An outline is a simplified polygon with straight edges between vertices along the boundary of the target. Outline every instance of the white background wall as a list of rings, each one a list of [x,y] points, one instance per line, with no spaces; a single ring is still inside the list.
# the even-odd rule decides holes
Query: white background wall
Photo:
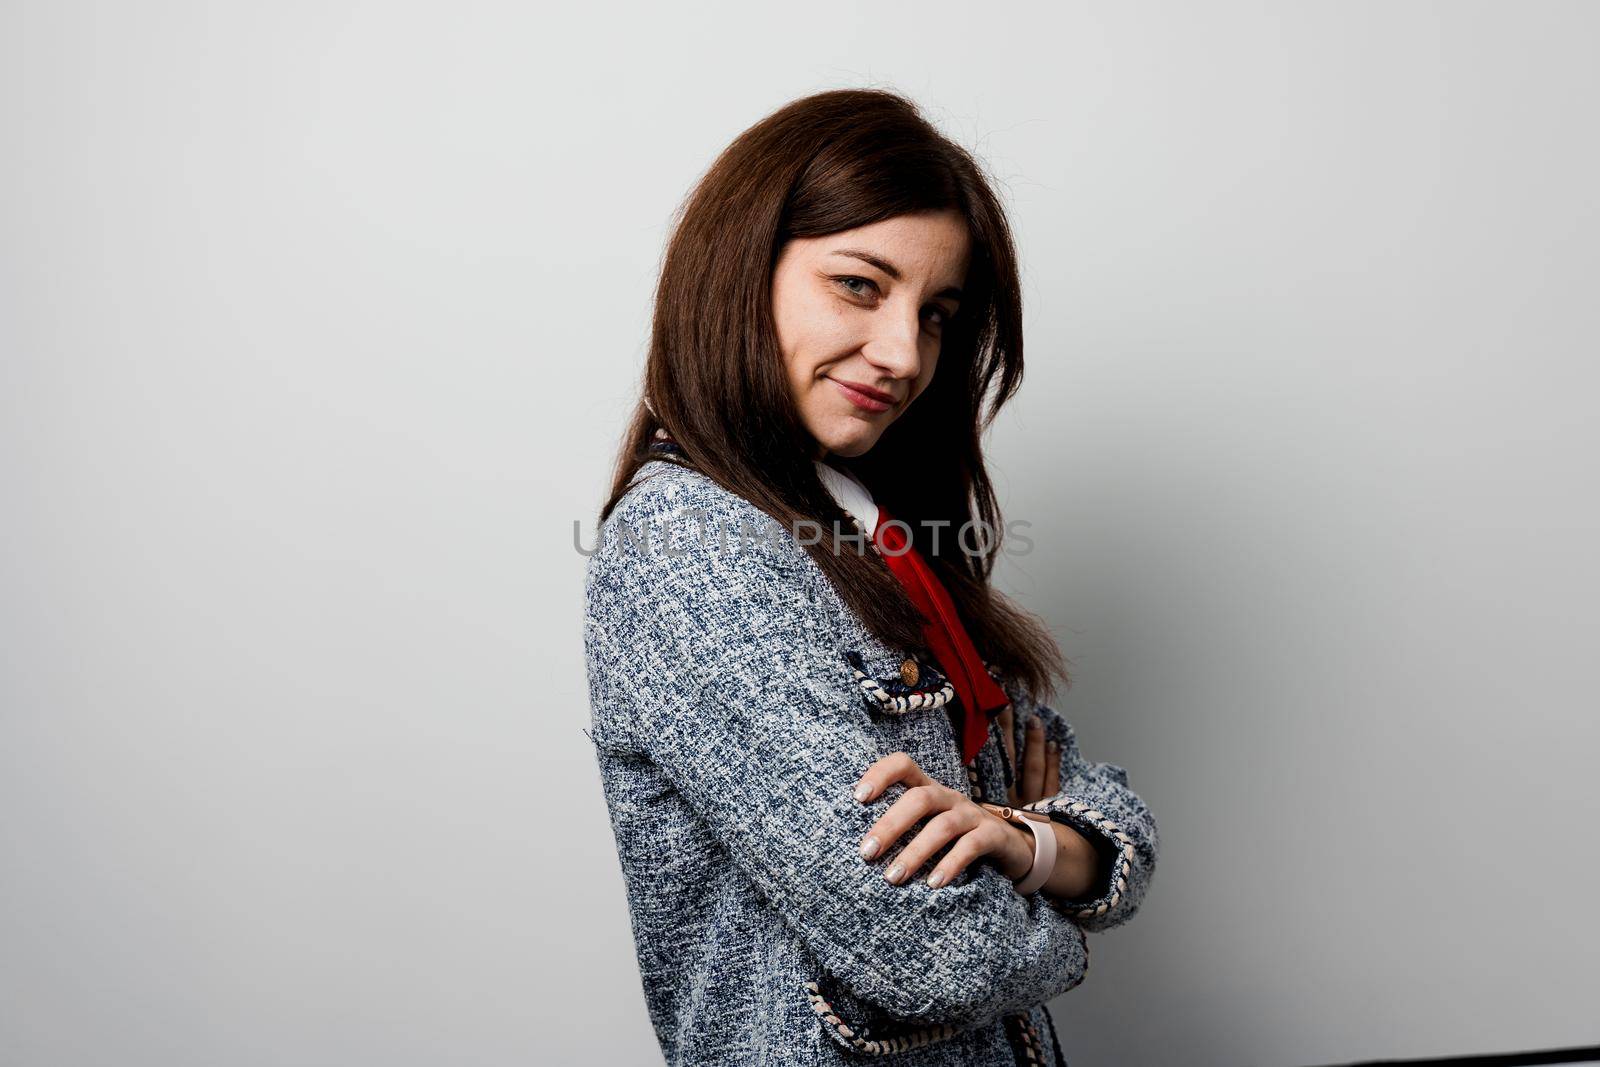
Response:
[[[1034,522],[1035,553],[1005,566],[1003,584],[1055,626],[1078,676],[1061,703],[1091,757],[1121,763],[1159,817],[1164,850],[1144,912],[1094,941],[1091,980],[1053,1005],[1073,1065],[1302,1063],[1594,1044],[1600,871],[1595,844],[1597,501],[1597,6],[1585,3],[1251,3],[608,6],[457,3],[29,3],[0,10],[0,347],[0,1062],[22,1065],[438,1065],[656,1061],[587,724],[574,519],[588,535],[641,363],[653,275],[671,210],[722,144],[776,106],[817,88],[896,86],[987,159],[1007,191],[1026,266],[1029,375],[990,443],[1007,516]]]

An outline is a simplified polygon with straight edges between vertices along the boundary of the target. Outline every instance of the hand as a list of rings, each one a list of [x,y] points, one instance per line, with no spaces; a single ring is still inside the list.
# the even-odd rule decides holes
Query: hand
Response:
[[[904,783],[908,788],[871,827],[861,843],[861,855],[868,860],[883,854],[921,819],[929,819],[927,824],[901,851],[883,877],[893,884],[899,884],[947,845],[951,848],[928,876],[927,884],[935,888],[949,883],[974,860],[987,854],[1007,877],[1016,882],[1026,874],[1033,862],[1032,834],[981,807],[968,796],[932,780],[906,752],[894,752],[869,766],[856,787],[856,800],[865,803],[877,797],[893,782]]]
[[[1054,741],[1046,742],[1041,718],[1036,715],[1030,718],[1025,729],[1024,750],[1019,757],[1013,747],[1014,727],[1013,709],[1009,703],[997,718],[1003,744],[1013,770],[1013,782],[1008,791],[1009,803],[1016,808],[1060,793],[1060,749]]]
[[[1013,748],[1014,726],[1013,708],[1009,704],[997,718],[1002,740],[1014,771],[1012,786],[1007,790],[1011,805],[1019,807],[1060,793],[1060,748],[1054,741],[1046,741],[1041,717],[1035,715],[1029,720],[1024,732],[1023,751],[1018,757]],[[1073,899],[1081,898],[1099,883],[1103,864],[1094,846],[1079,831],[1058,822],[1054,827],[1057,832],[1059,849],[1053,874],[1045,888],[1046,892]]]

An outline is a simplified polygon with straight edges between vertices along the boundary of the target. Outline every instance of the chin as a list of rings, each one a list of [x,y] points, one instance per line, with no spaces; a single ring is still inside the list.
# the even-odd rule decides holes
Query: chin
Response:
[[[844,458],[856,458],[868,452],[877,442],[880,436],[877,432],[868,434],[843,435],[835,439],[823,438],[823,443],[830,454]]]

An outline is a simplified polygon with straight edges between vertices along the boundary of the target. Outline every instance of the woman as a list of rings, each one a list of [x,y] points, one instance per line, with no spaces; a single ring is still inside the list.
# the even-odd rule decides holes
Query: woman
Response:
[[[831,91],[795,101],[746,131],[716,160],[683,207],[662,265],[643,391],[588,566],[586,636],[594,740],[624,876],[646,1003],[669,1064],[849,1064],[871,1057],[917,1065],[1065,1064],[1045,1003],[1083,980],[1089,957],[1084,934],[1125,923],[1139,907],[1157,858],[1157,826],[1120,767],[1083,759],[1070,726],[1043,700],[1066,671],[1045,627],[989,587],[1001,527],[979,435],[1018,386],[1022,371],[1019,281],[1006,218],[978,166],[897,95],[881,91]]]

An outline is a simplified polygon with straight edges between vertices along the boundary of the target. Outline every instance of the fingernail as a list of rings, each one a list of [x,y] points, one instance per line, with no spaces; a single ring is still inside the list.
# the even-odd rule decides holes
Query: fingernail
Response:
[[[878,853],[880,846],[878,839],[874,836],[869,835],[862,842],[860,846],[860,853],[863,858],[870,859]]]
[[[888,869],[885,875],[885,879],[892,883],[898,883],[905,873],[903,864],[896,863]]]
[[[927,882],[930,887],[937,888],[943,885],[945,881],[945,876],[943,872],[939,871],[935,871],[928,877]]]
[[[864,781],[857,784],[853,793],[854,798],[858,801],[865,801],[870,791],[870,785]]]

